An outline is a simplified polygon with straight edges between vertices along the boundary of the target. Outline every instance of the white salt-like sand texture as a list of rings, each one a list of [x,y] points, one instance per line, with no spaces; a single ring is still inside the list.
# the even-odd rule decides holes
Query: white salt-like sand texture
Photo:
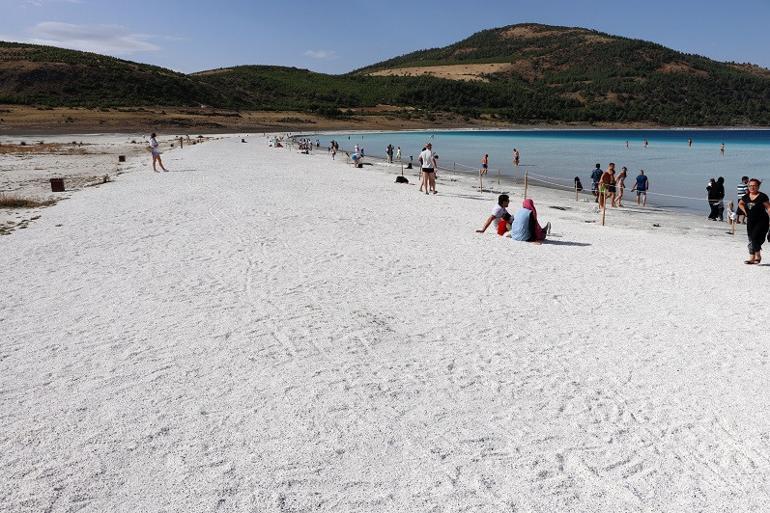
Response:
[[[419,194],[415,185],[394,184],[396,168],[380,164],[357,169],[322,152],[310,155],[268,147],[264,137],[238,135],[163,153],[169,173],[153,174],[146,155],[132,156],[114,182],[72,194],[25,228],[0,238],[0,510],[10,512],[424,512],[749,512],[767,511],[770,500],[770,366],[768,329],[770,266],[745,266],[745,234],[727,235],[727,225],[697,217],[643,209],[609,210],[604,228],[592,204],[552,190],[530,189],[543,221],[553,222],[552,242],[539,246],[476,232],[495,205],[496,193],[473,190],[473,181],[439,173],[438,196]],[[500,186],[513,193],[512,208],[521,203],[522,189]]]

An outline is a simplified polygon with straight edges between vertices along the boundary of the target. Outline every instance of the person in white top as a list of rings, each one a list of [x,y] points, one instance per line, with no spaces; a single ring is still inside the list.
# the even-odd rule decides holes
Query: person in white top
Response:
[[[432,150],[432,144],[428,143],[423,151],[419,155],[418,160],[421,166],[422,177],[420,191],[424,190],[426,195],[431,191],[435,194],[438,192],[435,189],[435,159]]]
[[[163,165],[161,158],[161,154],[159,150],[159,144],[156,138],[156,134],[152,133],[149,140],[151,153],[152,153],[152,164],[154,172],[158,172],[156,165],[156,161],[164,172],[169,172]]]

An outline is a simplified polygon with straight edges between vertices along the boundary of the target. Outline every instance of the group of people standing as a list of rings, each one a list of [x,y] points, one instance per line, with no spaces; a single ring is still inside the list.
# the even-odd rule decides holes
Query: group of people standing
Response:
[[[489,167],[489,156],[486,152],[481,159],[481,166],[479,172],[480,175],[483,176],[487,174]],[[512,162],[515,167],[518,167],[520,164],[520,153],[517,148],[513,148],[512,158]]]
[[[389,163],[392,163],[394,160],[399,161],[401,160],[401,149],[399,145],[395,150],[395,158],[394,155],[394,148],[392,144],[388,144],[386,148],[386,153]]]
[[[626,186],[625,181],[629,172],[626,167],[622,167],[620,173],[616,174],[615,163],[609,163],[607,170],[602,171],[601,164],[597,163],[595,169],[591,172],[592,192],[596,201],[601,209],[606,208],[606,200],[609,198],[612,207],[624,207],[622,202]],[[637,205],[646,206],[647,198],[647,193],[649,189],[649,179],[645,174],[643,169],[638,175],[632,188],[632,192],[637,191]]]

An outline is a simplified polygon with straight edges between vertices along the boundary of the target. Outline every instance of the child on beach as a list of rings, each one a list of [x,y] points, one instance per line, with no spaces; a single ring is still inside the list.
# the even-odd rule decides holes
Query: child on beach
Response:
[[[503,236],[511,230],[511,224],[513,219],[511,215],[507,212],[503,214],[503,215],[498,222],[497,228],[497,232],[499,236]]]
[[[510,200],[508,194],[503,194],[498,197],[497,206],[493,210],[493,211],[486,221],[482,229],[476,230],[477,233],[484,233],[489,226],[495,221],[497,227],[499,228],[500,220],[506,215],[511,216],[507,210]]]
[[[622,203],[622,199],[624,195],[625,184],[625,180],[627,176],[627,168],[624,166],[621,171],[616,180],[617,193],[617,197],[616,202],[618,207],[622,208],[623,207]]]

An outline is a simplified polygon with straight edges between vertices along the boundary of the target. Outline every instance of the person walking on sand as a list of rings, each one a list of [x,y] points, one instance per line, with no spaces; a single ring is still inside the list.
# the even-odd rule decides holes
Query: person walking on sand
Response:
[[[748,191],[748,187],[749,177],[744,175],[741,179],[741,183],[738,184],[736,188],[737,196],[736,205],[740,200]],[[735,222],[738,224],[745,224],[745,219],[741,220],[742,217],[746,218],[745,217],[741,209],[739,207],[736,211],[736,217]]]
[[[649,182],[648,177],[644,174],[644,170],[640,170],[640,174],[636,177],[636,181],[633,187],[631,192],[636,191],[637,195],[637,205],[646,206],[647,196],[647,191],[649,187]]]
[[[520,154],[517,148],[513,148],[513,163],[516,168],[520,165]]]
[[[603,173],[601,169],[601,166],[598,162],[595,167],[590,176],[591,178],[591,190],[595,198],[595,202],[598,202],[599,194],[599,182]]]
[[[488,170],[488,154],[486,154],[482,157],[481,162],[481,168],[479,173],[483,176],[487,174]]]
[[[621,170],[621,171],[616,180],[617,193],[617,197],[616,202],[618,207],[621,208],[623,207],[622,203],[622,199],[624,194],[625,184],[625,180],[627,176],[627,169],[624,165]]]
[[[389,163],[392,163],[393,161],[394,147],[390,144],[389,143],[386,149],[386,153],[388,157]]]
[[[509,196],[505,194],[501,194],[498,198],[497,206],[493,210],[492,214],[487,219],[482,229],[476,230],[477,233],[484,233],[490,225],[494,222],[496,227],[506,215],[510,215],[507,209],[510,201]]]
[[[718,220],[723,220],[723,212],[724,208],[723,201],[725,195],[724,186],[724,178],[720,176],[718,180],[710,179],[709,184],[706,189],[708,194],[708,200],[710,208],[710,213],[708,219],[715,221]]]
[[[395,159],[398,161],[402,160],[401,159],[401,149],[399,145],[396,150]]]
[[[750,264],[759,264],[761,261],[761,249],[770,228],[770,198],[759,190],[761,183],[758,179],[752,178],[748,183],[748,193],[741,198],[739,202],[739,209],[742,210],[747,220],[747,232],[749,241],[748,246],[750,257],[743,263]]]
[[[428,143],[426,146],[424,151],[419,155],[418,159],[421,163],[421,169],[423,177],[420,191],[424,189],[427,196],[431,190],[436,195],[435,184],[435,162],[432,150],[432,144]]]
[[[156,133],[152,133],[149,140],[151,155],[152,153],[152,164],[154,172],[159,172],[157,169],[156,162],[164,172],[169,172],[164,166],[162,162],[161,155],[158,142]]]

